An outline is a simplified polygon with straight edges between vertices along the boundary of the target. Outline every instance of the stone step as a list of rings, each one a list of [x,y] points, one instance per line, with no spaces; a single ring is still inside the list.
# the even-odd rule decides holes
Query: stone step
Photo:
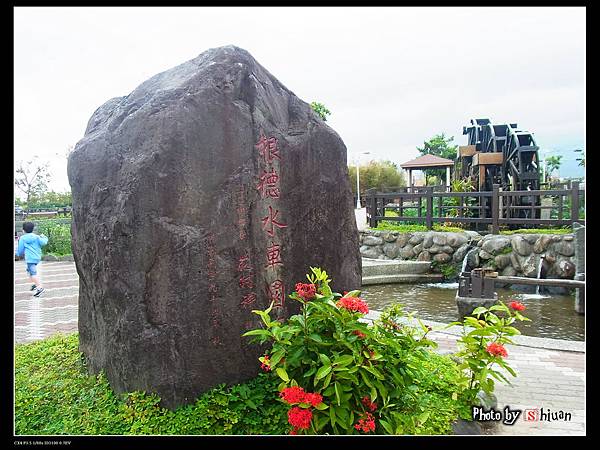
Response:
[[[363,276],[362,281],[362,286],[377,284],[400,283],[435,283],[442,282],[443,278],[443,274],[397,274],[395,275],[389,275]]]
[[[388,275],[409,274],[414,275],[425,274],[431,271],[431,262],[423,261],[409,261],[381,260],[367,259],[363,258],[362,263],[362,273],[363,277],[379,276],[384,275]]]

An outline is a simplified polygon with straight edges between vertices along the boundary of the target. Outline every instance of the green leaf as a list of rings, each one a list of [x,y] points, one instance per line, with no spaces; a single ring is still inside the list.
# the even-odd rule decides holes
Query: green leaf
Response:
[[[272,335],[270,331],[262,329],[254,329],[256,330],[251,330],[243,334],[242,336],[255,336],[253,335],[262,336],[270,336]]]
[[[277,375],[283,380],[286,382],[289,382],[289,377],[285,369],[281,368],[277,368],[276,371]]]
[[[329,406],[322,402],[316,406],[314,407],[318,410],[324,410],[328,408],[329,408]]]
[[[334,372],[330,372],[325,378],[323,387],[326,388],[328,386],[329,386],[333,373]]]
[[[317,381],[323,378],[331,372],[332,368],[331,366],[322,366],[317,372],[316,376],[315,377],[315,386]]]
[[[370,399],[373,403],[377,398],[377,389],[374,388],[376,387],[371,387],[370,394]]]
[[[379,421],[381,425],[382,425],[388,434],[393,434],[393,429],[390,423],[382,419],[379,420]]]
[[[277,365],[278,362],[281,361],[281,360],[285,354],[284,350],[279,350],[272,353],[270,360],[270,365],[273,366]]]
[[[488,309],[484,307],[477,307],[472,311],[471,315],[476,316],[477,316],[484,313],[488,311]]]
[[[337,381],[334,383],[334,387],[337,401],[338,406],[340,406],[341,400],[340,401],[340,396],[339,392],[340,390],[338,382]]]
[[[322,343],[323,341],[320,335],[316,333],[313,333],[308,336],[313,340],[317,342]]]
[[[424,412],[418,416],[418,418],[419,426],[423,425],[426,422],[430,415],[430,411],[426,411]]]
[[[331,366],[331,360],[324,354],[319,354],[319,358],[325,367],[326,366]]]
[[[363,368],[371,373],[377,378],[383,381],[384,377],[378,370],[371,366],[362,366]]]
[[[339,366],[345,366],[349,364],[354,361],[354,359],[353,355],[343,355],[339,357],[335,359],[334,358],[333,364]]]
[[[344,295],[343,298],[348,298],[350,297],[355,298],[360,297],[361,291],[359,290],[353,290]]]

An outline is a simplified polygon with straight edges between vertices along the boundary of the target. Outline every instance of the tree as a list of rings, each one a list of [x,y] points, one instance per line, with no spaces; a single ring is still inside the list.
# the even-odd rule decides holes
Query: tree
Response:
[[[455,161],[457,157],[457,153],[458,145],[450,145],[450,143],[454,141],[454,136],[447,138],[443,132],[434,136],[428,141],[424,142],[424,146],[421,148],[417,147],[417,149],[421,155],[425,155],[429,154]],[[425,171],[427,175],[433,175],[439,177],[440,179],[445,178],[445,169],[429,169]]]
[[[25,196],[25,201],[29,208],[30,200],[35,196],[39,196],[46,192],[48,188],[47,185],[50,180],[51,176],[49,172],[49,162],[40,163],[35,156],[32,160],[25,162],[19,162],[15,172],[15,185]]]
[[[406,182],[404,175],[392,161],[371,161],[366,165],[360,167],[360,186],[361,196],[367,189],[376,188],[378,189],[405,186]],[[349,175],[353,194],[356,194],[356,166],[352,164],[349,168]]]
[[[310,105],[313,110],[318,114],[323,121],[327,121],[327,115],[331,115],[331,113],[326,107],[324,104],[317,102],[312,102]]]
[[[453,141],[454,137],[446,138],[444,133],[436,135],[428,141],[424,142],[423,148],[417,147],[417,150],[423,155],[429,154],[452,160],[454,161],[457,156],[458,145],[448,145]]]
[[[562,155],[557,155],[559,156],[550,156],[545,158],[546,171],[546,175],[549,179],[550,176],[554,171],[559,169],[561,164]]]
[[[29,204],[28,203],[29,208],[49,209],[66,207],[72,205],[72,199],[71,192],[66,192],[62,193],[51,191],[45,192],[39,195],[32,195]]]

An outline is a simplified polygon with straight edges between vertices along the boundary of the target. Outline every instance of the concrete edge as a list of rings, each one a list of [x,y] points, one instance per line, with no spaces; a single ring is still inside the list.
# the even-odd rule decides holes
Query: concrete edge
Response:
[[[527,347],[550,350],[555,350],[582,353],[586,352],[586,341],[574,341],[518,335],[511,338],[517,346]],[[444,323],[421,319],[421,322],[432,327],[434,333],[446,334],[454,336],[462,336],[462,327],[458,325],[448,327],[448,324]],[[381,314],[381,311],[372,310],[362,319],[369,322],[378,319]],[[418,326],[417,322],[411,322],[403,318],[402,323],[412,326]]]

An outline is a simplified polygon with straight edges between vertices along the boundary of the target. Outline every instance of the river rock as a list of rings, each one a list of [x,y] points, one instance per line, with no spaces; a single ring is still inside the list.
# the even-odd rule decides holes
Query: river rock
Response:
[[[433,258],[434,261],[441,263],[445,263],[451,260],[451,256],[445,253],[437,253]]]
[[[574,263],[570,261],[565,259],[561,259],[557,264],[558,268],[558,274],[560,278],[569,279],[573,279],[575,274],[576,269]]]
[[[509,265],[510,265],[511,261],[510,255],[506,254],[501,254],[494,257],[494,262],[497,268],[499,269],[503,269]]]
[[[395,244],[389,243],[387,243],[383,245],[383,251],[386,256],[392,259],[396,258],[398,254],[398,248]]]
[[[474,242],[478,242],[478,241],[482,240],[482,236],[478,232],[470,230],[465,230],[463,233],[467,235],[470,240]]]
[[[522,269],[522,265],[520,260],[516,252],[509,254],[511,264],[514,269],[519,273]]]
[[[391,243],[396,241],[398,234],[397,232],[389,232],[383,235],[384,242]]]
[[[547,235],[541,235],[537,240],[534,245],[534,249],[533,247],[535,253],[542,253],[547,250],[548,247],[552,240],[551,236]]]
[[[431,254],[427,251],[425,250],[420,253],[417,258],[417,261],[431,261]]]
[[[382,252],[380,247],[370,246],[364,246],[360,247],[360,253],[362,257],[374,259],[378,259],[382,256]]]
[[[467,261],[468,267],[473,268],[475,268],[479,267],[480,263],[479,251],[469,251],[467,254]]]
[[[482,249],[487,252],[492,254],[496,254],[511,245],[511,240],[505,237],[497,235],[491,238],[485,239],[484,238],[484,242],[482,246]]]
[[[453,259],[456,263],[457,262],[461,261],[462,262],[465,257],[466,254],[470,247],[467,243],[465,243],[457,249],[456,250],[453,255]]]
[[[531,244],[525,239],[520,235],[515,235],[511,240],[512,247],[515,252],[522,256],[527,256],[531,254],[533,250]]]
[[[539,235],[533,234],[526,234],[522,236],[529,244],[534,245],[537,241],[539,237]]]
[[[422,244],[418,244],[413,247],[413,252],[416,256],[417,255],[423,250],[423,248]]]
[[[441,252],[443,252],[452,255],[454,252],[454,248],[448,245],[446,245],[441,248]]]
[[[437,245],[433,245],[427,249],[429,252],[433,254],[438,253],[441,251],[441,247]]]
[[[493,255],[484,250],[480,250],[479,253],[479,257],[484,260],[488,260],[493,258]]]
[[[574,256],[575,252],[575,249],[573,243],[568,241],[561,241],[559,242],[554,244],[554,249],[558,254],[569,257]]]
[[[382,243],[384,242],[383,238],[375,236],[366,236],[363,241],[363,245],[371,246],[384,244]]]
[[[461,233],[457,233],[451,232],[453,233],[447,233],[447,244],[453,247],[459,247],[465,244],[469,241],[469,238],[465,235]]]
[[[509,265],[504,268],[501,273],[502,276],[515,276],[517,275],[517,271],[511,266]]]
[[[414,257],[413,248],[414,248],[412,245],[408,244],[405,246],[404,246],[400,252],[400,256],[404,259],[410,259]]]
[[[521,265],[521,271],[525,277],[533,278],[537,278],[538,271],[539,259],[532,255],[524,260],[524,261]]]
[[[408,233],[399,233],[397,238],[396,243],[399,247],[403,247],[408,243],[412,236],[412,234]]]
[[[442,233],[440,231],[439,233],[435,233],[433,236],[433,243],[436,245],[442,246],[446,245],[447,242],[446,233]]]
[[[431,247],[433,244],[433,237],[432,233],[428,233],[424,236],[423,243],[423,248],[427,249]]]
[[[415,232],[409,240],[408,243],[414,246],[414,245],[418,244],[422,242],[424,237],[424,233],[422,232]]]
[[[208,50],[197,57],[148,79],[128,95],[110,100],[93,113],[83,137],[68,157],[68,175],[73,197],[72,246],[79,279],[79,348],[93,374],[103,370],[115,393],[143,391],[159,394],[162,405],[171,408],[194,402],[200,394],[221,383],[231,385],[254,378],[261,370],[257,359],[266,349],[241,334],[262,324],[251,309],[264,309],[274,300],[273,318],[284,318],[299,312],[299,303],[288,298],[297,282],[305,282],[309,266],[325,268],[336,291],[358,289],[361,285],[361,263],[345,145],[333,129],[244,50],[231,46]]]

